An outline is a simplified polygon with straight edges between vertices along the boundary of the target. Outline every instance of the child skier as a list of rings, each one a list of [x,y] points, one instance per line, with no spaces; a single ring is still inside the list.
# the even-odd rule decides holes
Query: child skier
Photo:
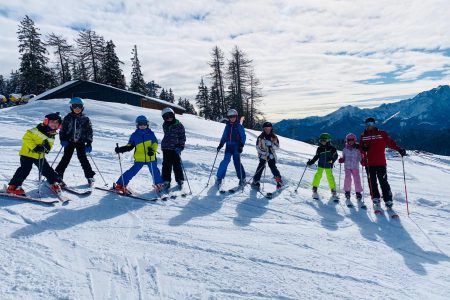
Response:
[[[263,125],[263,129],[262,133],[258,137],[256,143],[256,147],[260,161],[255,174],[253,178],[252,187],[259,189],[260,185],[260,178],[265,168],[267,162],[276,181],[277,189],[281,188],[283,183],[281,177],[280,173],[276,166],[276,161],[277,159],[276,152],[279,148],[279,141],[277,136],[273,132],[273,128],[271,122],[265,122]]]
[[[224,158],[220,164],[217,173],[216,186],[220,188],[228,166],[232,156],[237,176],[239,179],[239,185],[245,185],[245,181],[246,175],[244,168],[241,162],[241,155],[243,148],[245,144],[246,138],[245,130],[238,120],[238,112],[234,109],[230,109],[227,113],[228,121],[224,129],[223,134],[218,147],[216,148],[218,153],[225,144],[226,144],[225,154]]]
[[[344,183],[344,187],[346,202],[346,206],[352,206],[350,199],[352,176],[354,182],[357,201],[361,207],[365,206],[362,200],[362,190],[361,181],[359,173],[359,164],[361,163],[362,157],[359,149],[359,145],[356,141],[356,135],[352,133],[346,134],[346,144],[343,150],[343,157],[339,158],[339,163],[344,163],[345,175]]]
[[[122,193],[129,193],[126,187],[131,179],[135,176],[144,165],[147,165],[153,178],[155,191],[159,192],[163,188],[162,180],[158,166],[157,168],[156,154],[158,146],[158,142],[154,133],[149,127],[149,121],[145,116],[141,115],[136,118],[136,130],[130,137],[127,145],[121,147],[117,146],[114,151],[117,153],[123,153],[135,149],[134,156],[135,162],[132,167],[121,175],[114,185],[115,190]]]
[[[64,153],[62,158],[55,170],[58,174],[61,180],[63,179],[64,173],[73,155],[75,148],[76,150],[78,159],[80,162],[89,185],[93,185],[95,172],[93,171],[88,159],[87,156],[92,150],[93,134],[92,125],[90,120],[87,116],[83,114],[84,108],[84,101],[78,97],[73,97],[69,103],[71,112],[64,117],[60,134],[61,146],[64,147]]]
[[[324,171],[325,171],[331,192],[332,195],[330,200],[339,201],[336,190],[336,184],[333,176],[332,169],[334,164],[338,157],[337,151],[335,147],[330,144],[331,135],[327,133],[322,133],[319,138],[320,145],[317,149],[316,154],[311,160],[308,160],[307,165],[310,166],[314,164],[318,159],[318,168],[313,180],[312,186],[313,186],[313,199],[319,199],[317,191],[319,185]]]
[[[167,189],[170,187],[172,167],[173,169],[176,181],[180,190],[182,189],[184,179],[180,156],[185,146],[186,136],[184,127],[180,121],[175,118],[175,112],[170,108],[168,107],[162,110],[162,117],[164,120],[163,126],[164,136],[161,143],[161,147],[163,152],[162,173],[162,177],[164,182],[164,188]]]
[[[57,113],[51,113],[45,116],[44,121],[36,127],[27,131],[23,137],[23,143],[19,153],[20,157],[20,166],[16,171],[7,188],[7,193],[25,196],[25,192],[22,187],[22,184],[29,174],[34,163],[37,166],[42,175],[45,176],[50,184],[50,188],[56,193],[61,193],[61,188],[58,181],[58,175],[50,166],[45,158],[45,154],[49,153],[54,143],[54,138],[62,122],[59,112]]]

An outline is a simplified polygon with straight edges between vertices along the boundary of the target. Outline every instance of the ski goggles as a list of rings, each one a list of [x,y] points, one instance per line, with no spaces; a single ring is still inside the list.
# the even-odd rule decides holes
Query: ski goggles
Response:
[[[75,109],[77,108],[82,109],[83,107],[83,105],[81,104],[72,104],[72,108]]]
[[[354,141],[356,140],[353,138],[349,138],[351,139],[347,139],[347,142]]]
[[[374,126],[375,124],[375,122],[367,122],[366,125],[366,127],[370,126]]]
[[[136,124],[138,125],[136,126],[148,126],[148,122],[140,122]]]
[[[170,118],[174,118],[174,114],[170,112],[167,112],[169,113],[165,113],[163,116],[163,119],[166,120]]]

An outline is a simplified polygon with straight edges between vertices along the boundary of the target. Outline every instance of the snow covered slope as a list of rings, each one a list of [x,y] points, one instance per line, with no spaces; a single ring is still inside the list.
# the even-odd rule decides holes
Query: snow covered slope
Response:
[[[223,196],[218,194],[213,186],[205,187],[223,125],[187,115],[179,117],[187,128],[187,146],[182,156],[194,195],[161,203],[146,203],[96,191],[90,197],[79,198],[69,195],[74,200],[66,206],[47,207],[0,198],[0,299],[335,299],[447,299],[450,292],[450,187],[450,157],[415,155],[405,159],[411,216],[406,216],[401,160],[390,158],[388,169],[396,207],[400,214],[400,221],[374,217],[371,207],[366,211],[328,204],[329,193],[324,178],[320,191],[324,201],[311,200],[310,183],[315,170],[308,169],[298,195],[293,191],[308,158],[314,154],[315,147],[282,137],[278,165],[289,187],[275,198],[267,200],[247,187],[244,193]],[[95,132],[93,156],[109,185],[119,177],[119,164],[113,151],[116,141],[123,146],[134,129],[134,118],[141,113],[148,116],[159,140],[162,136],[160,112],[126,105],[87,100],[86,111],[92,120]],[[7,183],[18,166],[21,138],[25,130],[40,122],[44,114],[55,111],[68,112],[67,100],[48,100],[0,110],[0,177],[3,185]],[[248,131],[248,141],[243,154],[243,162],[248,174],[253,175],[257,162],[254,145],[257,132]],[[75,156],[66,173],[66,181],[73,186],[86,184]],[[151,197],[150,178],[145,169],[131,183],[131,188]],[[37,173],[35,168],[23,186],[31,194],[36,193]],[[230,163],[226,186],[236,186],[237,179]],[[272,191],[275,187],[267,172],[265,190]],[[132,157],[130,153],[124,155],[124,169],[132,165]],[[60,146],[58,142],[47,158],[52,162]],[[337,180],[339,172],[338,166],[334,171]],[[97,184],[102,185],[101,177],[97,176]]]

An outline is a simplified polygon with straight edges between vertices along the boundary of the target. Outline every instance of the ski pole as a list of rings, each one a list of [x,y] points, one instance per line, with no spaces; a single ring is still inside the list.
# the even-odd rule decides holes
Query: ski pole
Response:
[[[244,192],[244,188],[246,184],[245,182],[244,184],[243,177],[243,167],[241,161],[241,153],[239,153],[239,160],[240,176],[240,184],[242,185],[241,188],[242,192]]]
[[[219,153],[219,151],[217,151],[216,154],[211,170],[206,186],[207,188],[208,186],[210,181],[210,177],[211,178],[214,167]]]
[[[410,213],[409,210],[408,196],[407,192],[406,179],[405,170],[404,159],[402,155],[402,162],[403,172],[404,184],[405,196],[407,211],[408,217]]]
[[[108,185],[105,180],[101,172],[95,162],[95,161],[90,153],[88,153],[88,154],[97,170],[101,177],[104,182],[105,186],[109,186]],[[120,161],[120,157],[119,155],[119,159]]]
[[[373,203],[373,199],[372,184],[371,180],[370,169],[368,163],[368,153],[369,152],[365,151],[366,168],[366,170],[368,178],[369,187],[370,195]]]
[[[38,167],[39,171],[38,180],[38,194],[40,199],[41,197],[41,192],[42,174],[43,163],[45,156],[44,152],[42,152],[42,154],[44,158],[41,158],[41,154],[39,154]]]
[[[341,187],[340,189],[341,183],[341,170],[342,164],[339,164],[340,168],[339,169],[339,177],[338,181],[339,179],[338,186],[338,191],[340,197],[341,191]]]
[[[58,153],[57,154],[57,155],[51,165],[52,169],[54,164],[55,163],[59,156],[63,148],[62,145]]]
[[[188,186],[190,191],[190,195],[192,195],[192,189],[191,189],[189,181],[185,170],[183,162],[181,158],[181,155],[179,155],[180,162],[182,169],[184,173],[185,178],[188,184]]]
[[[362,200],[364,203],[364,194],[365,190],[364,192],[365,187],[364,182],[364,168],[361,164],[362,181]]]
[[[296,194],[298,190],[298,189],[300,186],[300,184],[303,178],[305,173],[308,166],[309,165],[305,164],[305,167],[301,177],[295,190]]]
[[[264,191],[264,185],[266,174],[266,169],[268,168],[264,168],[263,174],[262,187],[262,191]]]
[[[125,186],[125,184],[123,176],[123,171],[121,161],[120,153],[117,153],[119,161],[120,169],[121,173],[122,185]],[[116,144],[117,148],[119,146],[117,142]]]

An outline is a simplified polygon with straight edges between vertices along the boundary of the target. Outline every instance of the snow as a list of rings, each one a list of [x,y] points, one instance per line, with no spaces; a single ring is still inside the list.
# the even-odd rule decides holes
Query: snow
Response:
[[[68,196],[74,200],[66,206],[47,207],[0,198],[0,299],[344,299],[447,299],[450,291],[450,199],[450,158],[443,156],[415,153],[405,159],[406,175],[411,216],[406,215],[402,165],[399,157],[388,158],[388,173],[400,221],[375,217],[371,208],[365,211],[327,203],[328,193],[325,177],[319,192],[323,198],[320,202],[311,199],[310,183],[315,170],[308,169],[297,195],[293,192],[307,160],[313,156],[316,147],[282,137],[279,155],[279,168],[288,187],[274,199],[268,200],[247,187],[243,193],[221,196],[214,189],[212,179],[209,187],[205,188],[220,136],[225,125],[189,115],[179,116],[187,131],[187,146],[182,156],[193,192],[192,196],[154,203],[147,203],[97,191],[87,197]],[[86,111],[94,126],[95,137],[92,155],[109,185],[119,177],[118,157],[113,152],[116,143],[125,144],[133,130],[135,117],[141,114],[147,115],[158,138],[162,138],[160,111],[140,108],[128,105],[87,100]],[[1,180],[6,185],[18,166],[21,138],[25,131],[40,122],[45,114],[56,111],[68,112],[67,100],[48,100],[0,110]],[[243,163],[248,174],[253,175],[257,165],[255,142],[257,132],[247,131],[247,143],[243,155]],[[150,174],[143,169],[131,182],[130,188],[152,198]],[[74,186],[83,186],[85,182],[79,163],[74,157],[66,173],[65,181]],[[37,172],[34,168],[23,187],[31,194],[36,193]],[[236,185],[237,179],[230,163],[225,185],[231,187]],[[126,169],[132,165],[132,153],[126,153],[122,163]],[[267,171],[265,190],[272,191],[275,187]],[[47,159],[52,163],[61,145],[57,143]],[[340,172],[338,167],[333,170],[337,181]],[[96,175],[97,184],[102,185],[102,178]],[[222,151],[216,165],[224,155]]]

